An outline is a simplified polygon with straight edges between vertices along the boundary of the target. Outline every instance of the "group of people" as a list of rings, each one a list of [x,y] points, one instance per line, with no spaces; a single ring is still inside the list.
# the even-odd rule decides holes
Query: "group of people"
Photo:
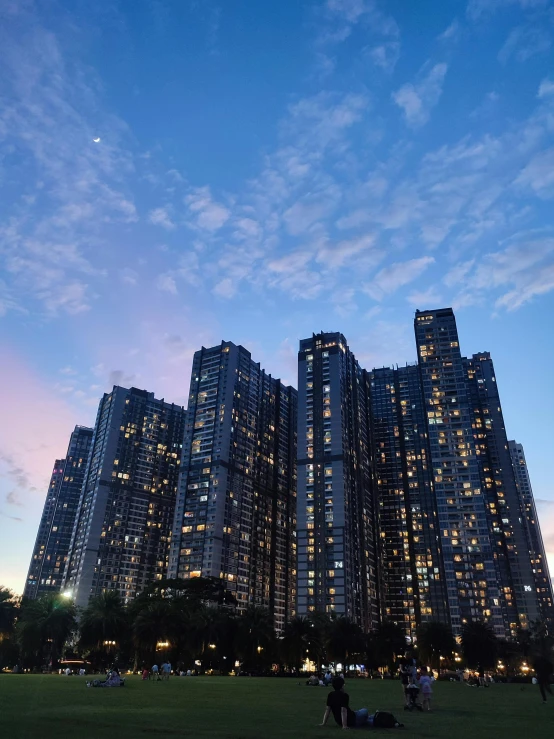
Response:
[[[117,667],[113,667],[108,673],[105,680],[99,680],[87,681],[87,687],[99,687],[106,688],[117,687],[121,687],[123,683],[120,673]]]
[[[171,662],[167,661],[160,666],[156,663],[152,666],[150,670],[146,667],[143,668],[142,675],[142,680],[150,680],[159,681],[164,680],[168,681],[172,671]]]
[[[415,658],[407,655],[400,664],[399,673],[404,696],[404,710],[412,710],[416,709],[430,711],[431,709],[432,683],[434,679],[428,672],[427,667],[421,667],[418,674],[417,664]],[[420,690],[422,695],[422,704],[417,703]]]
[[[334,676],[329,669],[321,676],[315,673],[310,676],[306,682],[306,686],[329,686],[332,682]],[[337,677],[344,679],[344,675],[342,673]]]

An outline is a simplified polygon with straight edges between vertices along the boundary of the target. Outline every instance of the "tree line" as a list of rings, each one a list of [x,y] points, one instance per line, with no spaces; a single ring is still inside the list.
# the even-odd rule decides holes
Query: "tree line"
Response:
[[[173,665],[202,672],[216,671],[222,674],[239,671],[262,674],[277,670],[299,674],[307,660],[320,672],[323,665],[364,665],[368,671],[388,670],[392,675],[400,658],[409,649],[402,627],[386,620],[369,634],[345,617],[316,614],[308,618],[298,616],[291,619],[281,635],[275,632],[271,614],[266,609],[251,605],[239,613],[233,598],[217,578],[197,578],[190,580],[165,580],[153,584],[126,606],[116,591],[107,591],[92,599],[85,609],[77,609],[70,599],[61,594],[47,595],[35,600],[16,598],[8,589],[0,587],[0,668],[19,666],[24,669],[55,670],[62,659],[84,659],[95,670],[102,670],[113,664],[137,670],[168,658]],[[420,662],[439,670],[466,667],[480,671],[496,671],[506,675],[516,675],[539,658],[552,660],[553,640],[545,623],[533,624],[530,629],[520,630],[514,640],[499,640],[488,623],[476,622],[464,624],[460,643],[456,642],[448,625],[440,622],[427,622],[418,631],[414,654]]]

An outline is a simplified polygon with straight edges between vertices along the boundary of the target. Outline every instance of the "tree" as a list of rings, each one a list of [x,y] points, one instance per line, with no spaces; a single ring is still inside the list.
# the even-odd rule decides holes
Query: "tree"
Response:
[[[15,665],[18,657],[18,651],[17,644],[14,639],[15,625],[18,612],[18,601],[12,592],[6,588],[0,585],[0,665]]]
[[[501,661],[505,670],[505,674],[509,675],[518,672],[521,662],[523,654],[520,644],[518,642],[505,639],[499,639],[497,645],[497,656],[499,661]]]
[[[404,632],[400,625],[392,621],[383,621],[374,632],[374,643],[377,648],[377,658],[381,666],[387,665],[392,672],[394,665],[398,656],[406,651],[406,640]]]
[[[245,612],[238,618],[236,640],[236,650],[241,662],[249,668],[259,668],[262,664],[267,663],[269,650],[273,645],[275,635],[272,616],[267,609],[249,604]]]
[[[479,621],[475,621],[464,624],[462,628],[462,651],[467,664],[470,668],[477,669],[481,677],[484,675],[484,671],[488,669],[492,669],[495,665],[498,652],[498,641],[492,628],[487,622]]]
[[[14,630],[18,607],[17,601],[12,591],[0,585],[0,642],[8,638],[13,634]]]
[[[125,608],[118,591],[108,590],[91,599],[89,603],[83,612],[80,621],[80,642],[81,646],[91,649],[90,658],[97,657],[100,666],[105,666],[109,656],[119,648],[127,635],[129,622]]]
[[[170,600],[166,599],[155,599],[148,603],[138,612],[133,625],[133,635],[135,644],[151,658],[155,655],[157,643],[170,643],[178,628],[175,616],[175,610]]]
[[[55,669],[65,643],[72,631],[76,630],[76,610],[73,602],[59,594],[48,594],[37,600],[22,600],[20,612],[16,627],[16,637],[24,659],[31,666],[38,666],[49,662],[52,669]]]
[[[309,649],[313,626],[309,619],[301,616],[296,616],[287,623],[284,630],[281,646],[282,652],[282,656],[289,667],[292,667],[299,671]]]
[[[363,633],[360,627],[348,618],[343,616],[339,616],[330,620],[326,630],[326,644],[328,657],[336,663],[340,663],[345,670],[353,657],[358,658],[363,651]]]
[[[420,626],[417,632],[417,643],[421,660],[425,662],[429,662],[432,667],[440,671],[440,658],[451,658],[453,652],[455,648],[455,641],[450,626],[442,622],[434,621],[424,623]]]

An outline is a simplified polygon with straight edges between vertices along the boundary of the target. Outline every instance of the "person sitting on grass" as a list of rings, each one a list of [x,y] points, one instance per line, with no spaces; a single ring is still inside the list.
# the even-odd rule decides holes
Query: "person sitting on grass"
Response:
[[[119,671],[116,666],[108,673],[106,681],[95,680],[87,683],[87,687],[101,687],[105,688],[116,687],[121,687],[121,679]]]
[[[343,729],[370,727],[381,727],[385,728],[402,727],[403,725],[395,719],[392,714],[385,712],[377,712],[370,716],[368,709],[364,708],[354,711],[349,707],[349,696],[344,690],[344,679],[341,677],[335,677],[332,681],[333,691],[327,695],[327,704],[321,727],[325,726],[332,712],[336,724]]]

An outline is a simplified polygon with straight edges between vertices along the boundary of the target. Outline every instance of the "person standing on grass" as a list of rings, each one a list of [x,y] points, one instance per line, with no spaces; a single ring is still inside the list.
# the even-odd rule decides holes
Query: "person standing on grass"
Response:
[[[420,676],[419,681],[420,688],[422,692],[422,696],[423,710],[430,711],[430,707],[432,691],[432,678],[428,675],[426,667],[422,667]]]
[[[153,680],[158,680],[160,679],[159,674],[159,668],[157,664],[154,664],[151,671]]]
[[[410,702],[410,697],[408,691],[408,687],[411,681],[411,670],[408,663],[407,658],[401,661],[399,673],[404,697],[405,706],[409,706]]]
[[[537,680],[543,701],[543,703],[546,703],[546,695],[547,691],[552,697],[552,691],[550,686],[553,670],[553,663],[548,657],[541,655],[534,660],[534,667],[536,674]]]
[[[166,661],[162,666],[162,679],[168,681],[171,673],[171,665],[169,661]]]

